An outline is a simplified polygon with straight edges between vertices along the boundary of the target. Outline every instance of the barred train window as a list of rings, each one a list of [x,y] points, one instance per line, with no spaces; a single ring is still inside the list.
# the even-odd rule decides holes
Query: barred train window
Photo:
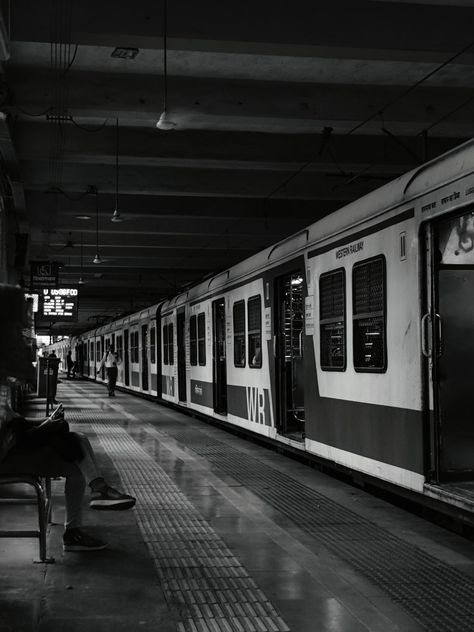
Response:
[[[167,365],[169,364],[168,355],[168,326],[166,323],[163,327],[163,364]]]
[[[240,300],[242,301],[235,302],[233,306],[233,325],[234,347],[234,365],[237,367],[245,367],[246,361],[245,354],[246,356],[245,333],[245,300]]]
[[[90,343],[90,360],[93,361],[94,361],[94,344],[92,340]]]
[[[150,360],[152,364],[156,364],[156,331],[154,326],[153,326],[150,331]]]
[[[193,367],[197,365],[197,319],[196,315],[191,315],[189,324],[190,336],[190,363]]]
[[[354,365],[355,371],[374,372],[381,372],[386,370],[387,364],[386,352],[385,299],[386,290],[385,257],[378,257],[354,265],[352,274],[353,296],[353,345]]]
[[[135,362],[138,363],[139,361],[139,333],[137,330],[135,333]]]
[[[346,345],[345,300],[345,269],[339,269],[321,275],[319,281],[319,307],[320,329],[320,362],[322,370],[339,371],[346,371]]]
[[[205,312],[198,313],[198,360],[200,366],[206,366],[206,357],[205,334]]]
[[[172,365],[174,364],[174,344],[173,325],[171,322],[168,326],[168,352],[169,364]]]
[[[123,358],[123,340],[121,335],[118,335],[116,338],[116,350],[118,355],[122,360]]]
[[[260,368],[262,365],[261,332],[262,328],[261,319],[261,296],[257,296],[249,299],[247,304],[248,310],[248,348],[249,366],[252,368]]]

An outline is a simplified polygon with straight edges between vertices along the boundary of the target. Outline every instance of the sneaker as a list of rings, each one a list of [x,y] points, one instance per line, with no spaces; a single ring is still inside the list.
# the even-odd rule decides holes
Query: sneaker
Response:
[[[98,510],[126,510],[131,508],[136,504],[136,499],[129,495],[121,493],[111,487],[107,486],[104,490],[91,493],[90,508]]]
[[[65,531],[63,535],[63,549],[65,552],[82,551],[95,551],[102,550],[107,547],[106,543],[98,539],[92,537],[82,531],[78,528],[72,528]]]

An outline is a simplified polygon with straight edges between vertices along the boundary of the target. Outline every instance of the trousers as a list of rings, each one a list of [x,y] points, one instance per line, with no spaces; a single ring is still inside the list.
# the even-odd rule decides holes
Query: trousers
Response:
[[[0,473],[17,474],[29,474],[47,477],[65,477],[65,528],[74,528],[82,526],[82,516],[83,502],[86,485],[95,479],[101,477],[100,471],[91,445],[87,436],[82,433],[71,433],[76,436],[81,445],[83,456],[80,460],[73,462],[65,461],[51,446],[33,447],[14,446],[8,453],[0,465]]]
[[[109,395],[114,393],[117,379],[118,372],[118,368],[116,366],[114,367],[106,367],[107,378],[108,382],[108,391]]]

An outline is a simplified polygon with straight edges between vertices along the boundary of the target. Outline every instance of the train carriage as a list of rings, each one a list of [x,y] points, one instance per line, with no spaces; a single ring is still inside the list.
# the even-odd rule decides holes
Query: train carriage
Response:
[[[123,387],[226,422],[332,464],[422,496],[440,499],[473,512],[459,480],[474,481],[474,433],[469,415],[474,343],[472,324],[474,288],[474,141],[469,142],[324,218],[296,234],[167,301],[81,337],[91,365],[99,361],[105,338],[121,330],[125,364]],[[452,480],[456,481],[456,494],[449,489]]]

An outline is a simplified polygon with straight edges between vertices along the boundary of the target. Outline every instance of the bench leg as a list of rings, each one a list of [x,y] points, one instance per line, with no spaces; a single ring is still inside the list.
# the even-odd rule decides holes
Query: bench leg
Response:
[[[51,491],[50,486],[50,479],[43,479],[34,485],[37,497],[39,533],[39,546],[40,556],[39,560],[34,560],[34,563],[54,563],[55,561],[53,557],[47,557],[47,528],[51,511],[51,500],[50,495]]]

